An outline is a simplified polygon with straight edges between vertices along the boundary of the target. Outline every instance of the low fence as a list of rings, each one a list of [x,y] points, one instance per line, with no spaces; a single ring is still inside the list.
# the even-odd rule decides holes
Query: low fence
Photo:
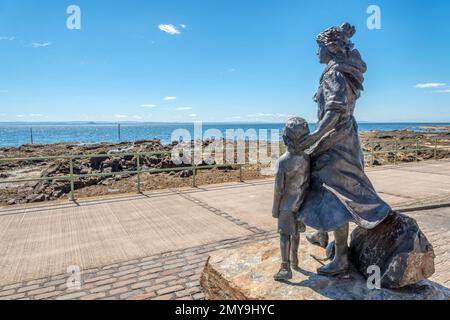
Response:
[[[383,139],[362,141],[364,146],[368,146],[368,149],[363,147],[365,157],[368,158],[370,167],[375,165],[376,156],[383,154],[392,157],[392,163],[396,165],[399,161],[398,157],[399,153],[407,154],[412,152],[415,162],[420,160],[420,155],[424,153],[428,155],[428,159],[432,159],[437,160],[439,151],[450,151],[450,139],[440,138],[418,138],[416,139],[393,139],[389,140]],[[380,143],[385,144],[391,144],[391,149],[376,150],[379,145],[380,147]]]
[[[209,165],[196,165],[161,168],[146,169],[142,167],[141,160],[142,157],[171,155],[172,151],[158,151],[154,152],[119,153],[109,154],[64,155],[60,156],[37,157],[15,158],[0,158],[0,163],[5,162],[35,162],[53,160],[65,160],[69,162],[69,175],[59,176],[40,177],[27,179],[9,180],[6,179],[0,180],[0,184],[13,184],[42,181],[69,181],[70,185],[70,199],[75,201],[75,181],[79,179],[93,177],[112,177],[121,175],[135,175],[137,178],[137,192],[141,194],[141,175],[145,173],[153,174],[167,172],[189,170],[192,174],[192,186],[196,188],[196,181],[197,171],[216,168],[228,168],[232,167],[239,170],[239,180],[243,183],[243,167],[250,164],[232,164],[228,163]],[[374,166],[376,155],[383,154],[393,157],[393,163],[398,164],[398,153],[414,153],[416,162],[420,160],[419,155],[425,151],[432,154],[431,158],[438,159],[438,152],[442,150],[450,150],[450,139],[445,140],[441,138],[431,139],[423,139],[385,140],[374,140],[362,141],[365,157],[369,159],[371,166]],[[132,157],[136,159],[136,170],[124,170],[119,172],[75,174],[74,169],[75,160],[80,159],[107,158],[113,157]],[[393,143],[393,149],[383,150],[376,150],[380,143]],[[280,153],[284,152],[284,146],[281,146]],[[449,145],[438,144],[443,141]],[[368,151],[366,146],[370,146]],[[250,148],[246,148],[247,153]],[[234,153],[238,149],[233,149]],[[257,165],[261,164],[257,161]]]

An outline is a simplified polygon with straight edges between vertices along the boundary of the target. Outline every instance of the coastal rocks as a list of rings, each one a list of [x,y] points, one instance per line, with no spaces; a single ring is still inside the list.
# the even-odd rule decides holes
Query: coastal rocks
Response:
[[[338,277],[328,277],[317,275],[316,270],[321,265],[309,255],[324,256],[324,250],[316,246],[309,245],[302,236],[299,253],[299,268],[293,271],[293,277],[290,281],[283,283],[274,281],[273,276],[279,269],[280,265],[279,248],[279,239],[274,239],[248,244],[241,247],[216,251],[211,254],[202,273],[200,283],[206,298],[212,300],[366,300],[421,300],[450,299],[450,290],[436,283],[426,280],[399,290],[381,289],[369,289],[367,282],[357,271],[353,271],[344,276]]]
[[[108,159],[108,157],[96,157],[94,158],[90,158],[89,163],[91,168],[95,170],[100,170],[102,163]]]
[[[434,261],[435,255],[432,246],[420,229],[416,221],[411,218],[399,213],[392,213],[385,221],[372,230],[369,230],[358,227],[352,232],[350,248],[352,262],[362,275],[369,276],[368,272],[371,266],[379,266],[381,273],[381,286],[384,288],[401,288],[428,278],[434,274]]]
[[[193,171],[191,170],[184,170],[178,175],[182,178],[187,178],[192,176],[193,175]]]
[[[122,163],[121,164],[122,159],[119,157],[111,157],[103,162],[101,166],[102,170],[102,172],[112,172],[114,173],[119,172],[123,170]]]

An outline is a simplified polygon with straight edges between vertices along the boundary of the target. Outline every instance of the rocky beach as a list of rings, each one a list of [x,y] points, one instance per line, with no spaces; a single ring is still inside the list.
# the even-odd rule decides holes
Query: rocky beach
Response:
[[[30,158],[68,156],[76,156],[98,154],[103,156],[94,158],[84,157],[76,158],[73,163],[73,174],[78,175],[88,175],[73,181],[76,198],[98,196],[117,193],[128,193],[137,191],[137,176],[126,171],[137,171],[137,156],[133,155],[120,156],[121,154],[146,153],[157,153],[141,156],[139,160],[142,171],[165,169],[165,172],[141,173],[140,178],[142,191],[193,186],[193,170],[183,169],[187,165],[178,165],[171,160],[170,152],[179,143],[163,144],[157,138],[132,142],[87,144],[71,143],[64,143],[40,145],[23,145],[19,147],[0,148],[0,159]],[[450,153],[450,127],[426,127],[423,132],[417,132],[405,130],[395,131],[368,131],[360,133],[367,166],[377,166],[398,163],[448,158]],[[12,181],[49,177],[68,176],[70,172],[69,159],[49,159],[51,160],[40,159],[13,161],[0,161],[0,179],[7,182],[0,185],[0,205],[9,205],[40,202],[67,198],[70,192],[70,181],[47,180],[16,183]],[[240,179],[249,180],[265,178],[270,170],[261,170],[265,166],[253,164],[242,166],[242,172],[237,165],[230,165],[218,168],[197,169],[195,180],[198,185],[212,184],[235,181]],[[203,142],[203,148],[211,144],[211,139]],[[226,148],[233,148],[232,144],[225,143]],[[88,176],[92,174],[102,174],[102,176]],[[247,151],[246,160],[249,156]]]

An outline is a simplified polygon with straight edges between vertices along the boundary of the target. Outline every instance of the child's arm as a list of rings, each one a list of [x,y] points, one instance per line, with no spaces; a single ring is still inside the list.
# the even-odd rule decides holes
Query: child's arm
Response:
[[[284,173],[280,165],[280,161],[278,161],[275,170],[275,185],[274,200],[273,204],[272,215],[274,218],[278,218],[280,214],[280,206],[281,198],[284,192],[284,186],[285,182]]]

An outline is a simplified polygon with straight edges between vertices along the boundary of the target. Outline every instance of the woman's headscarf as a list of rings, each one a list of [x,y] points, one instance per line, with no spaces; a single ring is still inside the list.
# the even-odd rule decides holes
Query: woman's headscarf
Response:
[[[358,50],[354,49],[354,45],[350,40],[356,32],[356,28],[348,23],[345,23],[338,27],[332,27],[319,34],[317,38],[317,43],[326,47],[333,57],[329,65],[331,67],[343,73],[349,82],[354,92],[358,95],[359,91],[363,90],[364,74],[367,70],[367,66],[362,59]]]

